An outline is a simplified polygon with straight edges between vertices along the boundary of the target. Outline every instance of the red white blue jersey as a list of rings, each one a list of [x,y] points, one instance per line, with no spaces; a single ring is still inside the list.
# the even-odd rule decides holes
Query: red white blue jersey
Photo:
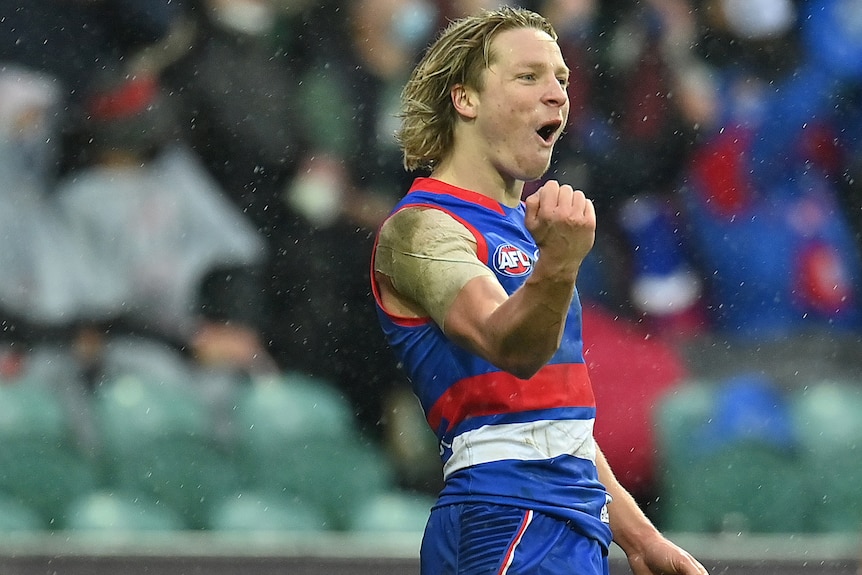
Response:
[[[606,508],[609,497],[599,481],[595,464],[596,448],[593,433],[596,406],[584,359],[581,331],[581,308],[577,293],[573,299],[559,349],[545,366],[530,379],[520,379],[452,342],[430,318],[407,318],[392,315],[383,310],[374,284],[379,320],[390,345],[405,369],[430,425],[439,439],[445,484],[437,505],[484,502],[532,509],[568,521],[575,530],[608,546],[611,540]],[[394,211],[410,207],[440,209],[464,225],[476,239],[478,259],[490,268],[509,295],[519,288],[530,274],[539,249],[525,226],[525,204],[510,208],[482,195],[429,178],[418,178]]]

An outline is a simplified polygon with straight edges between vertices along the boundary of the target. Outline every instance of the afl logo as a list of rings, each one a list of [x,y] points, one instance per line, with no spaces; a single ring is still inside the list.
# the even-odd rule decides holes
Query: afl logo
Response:
[[[525,252],[510,244],[505,244],[498,247],[495,253],[494,260],[495,267],[503,274],[511,276],[521,276],[527,274],[532,268],[532,260]]]

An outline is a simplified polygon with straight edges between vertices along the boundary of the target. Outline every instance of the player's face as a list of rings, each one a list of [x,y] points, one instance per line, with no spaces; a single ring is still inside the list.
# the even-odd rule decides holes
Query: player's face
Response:
[[[492,49],[495,56],[493,63],[484,73],[484,85],[479,94],[479,107],[476,119],[477,125],[487,146],[487,157],[501,174],[518,180],[529,181],[541,177],[548,169],[553,148],[565,125],[569,110],[569,103],[566,90],[569,73],[557,43],[544,32],[533,29],[516,29],[502,32],[493,40]]]

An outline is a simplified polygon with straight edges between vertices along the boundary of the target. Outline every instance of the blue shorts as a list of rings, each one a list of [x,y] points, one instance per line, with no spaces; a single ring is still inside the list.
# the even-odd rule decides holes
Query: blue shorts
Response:
[[[607,552],[598,541],[585,537],[572,529],[568,522],[526,509],[490,504],[459,504],[440,507],[433,509],[421,545],[421,575],[558,575],[562,573],[581,575],[609,575]]]

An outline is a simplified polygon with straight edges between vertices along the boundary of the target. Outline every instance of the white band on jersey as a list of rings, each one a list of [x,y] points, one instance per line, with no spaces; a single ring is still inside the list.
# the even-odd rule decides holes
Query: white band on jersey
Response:
[[[597,449],[593,436],[594,419],[587,420],[544,420],[522,423],[487,425],[463,433],[454,438],[452,445],[452,455],[445,464],[443,470],[444,478],[461,469],[483,463],[512,459],[525,461],[550,459],[563,455],[569,455],[595,462]]]

